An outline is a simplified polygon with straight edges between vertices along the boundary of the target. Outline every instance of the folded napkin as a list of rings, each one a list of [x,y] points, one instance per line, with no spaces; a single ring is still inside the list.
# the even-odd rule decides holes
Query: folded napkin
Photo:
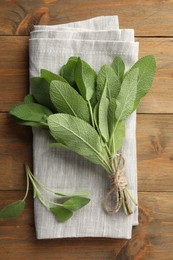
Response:
[[[50,148],[50,137],[43,129],[33,129],[33,153],[34,173],[39,180],[48,186],[61,192],[71,193],[81,190],[91,190],[91,202],[74,215],[71,219],[64,223],[57,222],[52,214],[45,209],[36,198],[34,204],[36,232],[38,239],[51,238],[78,237],[101,237],[124,238],[131,238],[132,226],[138,224],[138,208],[134,207],[134,213],[129,216],[125,216],[121,210],[117,214],[109,215],[105,213],[102,207],[102,200],[109,187],[109,181],[107,176],[102,168],[89,162],[80,156],[70,151],[59,148]],[[138,57],[138,43],[134,42],[134,34],[133,30],[118,30],[118,20],[117,16],[103,16],[84,21],[60,25],[48,26],[36,26],[29,42],[30,70],[30,76],[38,76],[41,68],[47,69],[57,73],[63,64],[65,64],[70,56],[78,56],[87,61],[97,72],[102,64],[110,64],[115,56],[118,55],[125,61],[127,69],[135,63]],[[126,137],[122,148],[122,152],[126,160],[126,168],[125,173],[128,183],[129,189],[137,202],[137,172],[136,149],[136,111],[126,120]],[[53,195],[47,194],[45,195],[54,199]]]
[[[34,27],[36,31],[37,30],[44,30],[57,29],[61,27],[67,27],[87,29],[93,30],[95,30],[93,31],[102,29],[100,30],[118,29],[119,27],[119,25],[118,16],[98,16],[100,17],[95,17],[87,20],[74,22],[64,24],[56,25],[51,25],[43,26],[37,25]]]
[[[71,39],[93,40],[97,40],[114,41],[121,41],[134,42],[134,31],[133,29],[113,30],[99,30],[95,31],[87,30],[83,31],[75,30],[78,28],[71,28],[69,31],[69,28],[61,30],[60,31],[61,27],[56,30],[52,30],[46,31],[42,30],[38,30],[31,32],[31,38],[49,38],[66,39],[70,40]]]

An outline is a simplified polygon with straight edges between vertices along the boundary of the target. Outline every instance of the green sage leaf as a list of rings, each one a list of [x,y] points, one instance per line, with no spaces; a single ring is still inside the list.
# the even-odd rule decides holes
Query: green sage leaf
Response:
[[[125,135],[125,121],[119,121],[116,128],[115,127],[115,131],[113,133],[114,137],[112,146],[113,145],[114,146],[111,150],[113,149],[113,151],[118,152],[121,148],[124,141]]]
[[[50,94],[51,100],[55,107],[60,113],[64,113],[73,115],[82,119],[86,121],[86,122],[90,122],[90,115],[89,108],[87,103],[80,94],[67,83],[62,82],[58,81],[52,81],[50,88]]]
[[[49,91],[50,93],[50,85],[44,78],[36,77],[32,77],[30,80],[31,88],[31,92],[33,96],[38,103],[47,107],[53,111],[55,111],[55,109],[51,101]]]
[[[118,96],[120,89],[121,84],[118,77],[111,66],[107,65],[103,65],[98,73],[97,80],[96,90],[97,94],[97,100],[99,101],[103,92],[103,91],[105,84],[105,80],[107,80],[107,98],[112,99],[110,98],[115,98]]]
[[[108,120],[109,134],[111,135],[113,131],[115,123],[116,123],[116,118],[115,113],[117,105],[116,104],[116,100],[117,99],[113,98],[109,101],[108,112]]]
[[[15,118],[15,122],[21,125],[35,127],[47,128],[49,127],[45,125],[45,121],[44,120],[40,122],[26,121],[25,121]]]
[[[137,86],[137,82],[139,70],[138,69],[134,69],[126,75],[122,83],[120,92],[116,100],[116,106],[117,106],[115,114],[118,121],[120,120],[124,120],[132,111],[134,106],[135,98],[136,100]]]
[[[69,58],[66,64],[62,67],[60,71],[60,75],[72,86],[75,88],[76,88],[75,77],[75,70],[78,58],[79,57],[73,56]]]
[[[42,69],[40,70],[41,78],[43,78],[50,84],[53,80],[57,80],[63,82],[67,82],[64,78],[59,75],[56,74],[50,71],[45,69]]]
[[[96,76],[96,72],[90,67],[91,66],[79,58],[78,59],[75,70],[75,81],[80,92],[84,99],[88,101],[91,99],[94,93],[95,89]]]
[[[135,107],[134,111],[137,107],[140,99],[147,94],[153,82],[154,77],[156,69],[156,62],[154,56],[150,55],[148,55],[138,60],[130,69],[126,74],[128,75],[128,73],[129,73],[137,68],[139,69],[139,73],[137,83],[137,92],[136,99]]]
[[[46,121],[47,117],[53,113],[48,109],[48,108],[36,103],[23,103],[17,105],[10,110],[10,114],[15,117],[21,120],[26,121],[39,122]]]
[[[27,95],[26,95],[24,99],[24,103],[35,103],[34,97],[30,94],[29,94]]]
[[[107,78],[105,81],[105,85],[103,91],[99,104],[98,111],[98,115],[99,129],[102,136],[107,143],[109,139],[108,119],[108,111],[109,101],[106,96],[107,88]]]
[[[80,209],[86,205],[90,202],[90,199],[89,198],[79,197],[74,197],[72,198],[71,198],[67,200],[63,203],[64,207],[72,211],[76,211]]]
[[[51,207],[50,210],[56,218],[58,221],[63,222],[67,221],[69,219],[73,216],[73,212],[65,208],[60,206],[55,206],[57,207]]]
[[[23,212],[25,205],[25,201],[21,200],[15,202],[11,204],[10,204],[3,208],[0,212],[0,218],[13,218],[17,217]]]
[[[122,82],[124,77],[125,65],[122,59],[120,58],[122,57],[116,56],[113,61],[111,66],[115,72],[118,77],[118,78],[120,81],[121,82]]]
[[[109,162],[108,164],[109,159],[106,153],[106,152],[101,145],[100,140],[100,138],[96,130],[89,124],[81,119],[75,117],[71,115],[65,114],[55,114],[50,116],[49,115],[48,122],[49,128],[51,133],[55,140],[59,138],[63,141],[63,145],[64,144],[71,150],[81,155],[89,160],[94,163],[103,165],[103,167],[109,168]]]
[[[98,113],[99,101],[95,106],[93,112],[94,122],[96,126],[98,131],[99,131],[99,126],[98,117]]]
[[[62,143],[58,142],[59,143],[52,143],[51,142],[50,147],[59,147],[68,149],[68,147]]]
[[[56,192],[55,194],[59,196],[68,197],[79,197],[86,196],[90,194],[90,191],[86,190],[84,190],[82,191],[71,194],[72,193],[64,193]]]

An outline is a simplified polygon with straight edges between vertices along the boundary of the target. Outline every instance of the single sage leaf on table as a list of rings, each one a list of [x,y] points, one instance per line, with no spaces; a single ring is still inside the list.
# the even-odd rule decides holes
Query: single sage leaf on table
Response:
[[[53,113],[46,107],[36,103],[23,103],[18,105],[17,105],[10,110],[10,114],[15,117],[21,120],[32,122],[39,122],[46,121],[47,117]]]
[[[55,114],[48,117],[48,123],[51,135],[53,136],[55,140],[59,138],[63,141],[63,145],[64,144],[71,150],[81,155],[91,161],[97,164],[100,164],[105,168],[109,169],[109,159],[105,149],[102,146],[100,142],[100,137],[95,129],[89,124],[83,120],[67,114]]]
[[[103,65],[99,71],[98,74],[97,79],[96,90],[97,96],[97,100],[99,101],[103,92],[103,91],[105,84],[106,79],[107,81],[107,90],[106,94],[107,98],[111,99],[112,98],[116,98],[119,93],[121,84],[118,77],[111,66],[107,65]]]
[[[124,77],[125,67],[124,61],[120,58],[122,57],[116,56],[113,61],[111,66],[115,72],[120,82],[121,84],[122,82]]]
[[[118,96],[116,100],[116,110],[115,112],[116,118],[119,122],[119,120],[123,120],[129,115],[130,115],[133,109],[135,100],[136,100],[137,86],[137,82],[139,70],[138,69],[134,69],[126,75],[122,83],[120,91]]]
[[[90,202],[90,199],[89,198],[79,197],[74,197],[72,198],[71,198],[67,200],[63,203],[64,207],[72,211],[76,211],[80,209],[86,205]]]
[[[90,66],[90,65],[85,62],[79,58],[78,58],[75,70],[75,81],[80,92],[84,99],[88,101],[91,99],[94,93],[95,89],[96,77],[96,73]]]
[[[15,202],[11,204],[10,204],[3,208],[0,212],[0,218],[14,218],[19,216],[23,211],[25,207],[25,202],[24,200],[20,200]]]
[[[56,218],[58,221],[63,222],[67,221],[69,219],[73,216],[73,212],[72,211],[67,209],[62,206],[57,206],[55,207],[51,207],[50,210]]]
[[[50,83],[47,82],[44,78],[38,77],[33,77],[30,79],[31,91],[31,92],[33,96],[38,103],[47,107],[53,111],[55,111],[55,109],[51,101],[50,96]]]
[[[99,104],[98,109],[98,124],[100,132],[105,141],[108,142],[109,138],[108,120],[108,111],[109,101],[107,97],[106,96],[107,91],[108,83],[107,79],[105,79],[104,88],[102,92],[102,93]]]
[[[51,100],[55,107],[60,113],[64,113],[73,115],[82,119],[86,121],[86,122],[90,122],[90,115],[89,108],[87,103],[80,94],[67,83],[62,82],[58,81],[52,81],[51,83],[50,90],[50,94]]]

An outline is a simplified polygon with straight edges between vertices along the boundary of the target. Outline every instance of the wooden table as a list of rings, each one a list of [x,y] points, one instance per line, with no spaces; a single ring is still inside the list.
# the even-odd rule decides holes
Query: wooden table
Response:
[[[22,198],[25,187],[25,178],[23,166],[24,161],[32,164],[32,139],[31,130],[21,126],[15,125],[9,117],[7,111],[17,102],[21,101],[28,90],[28,36],[34,24],[56,24],[85,19],[100,15],[118,15],[121,28],[135,28],[136,40],[140,42],[140,56],[151,54],[155,55],[157,62],[157,71],[154,83],[151,91],[143,101],[138,111],[137,122],[138,177],[138,181],[140,216],[140,224],[133,229],[133,236],[131,240],[104,239],[98,238],[44,240],[40,241],[35,239],[35,230],[33,218],[33,208],[32,191],[30,191],[30,197],[27,202],[27,207],[23,215],[16,219],[0,221],[0,259],[5,260],[10,259],[17,260],[21,259],[42,260],[76,260],[151,259],[164,260],[173,259],[173,113],[173,8],[173,1],[151,0],[146,1],[134,0],[123,1],[119,0],[90,0],[86,1],[74,0],[34,0],[8,0],[4,1],[0,0],[0,121],[0,208],[16,199]]]

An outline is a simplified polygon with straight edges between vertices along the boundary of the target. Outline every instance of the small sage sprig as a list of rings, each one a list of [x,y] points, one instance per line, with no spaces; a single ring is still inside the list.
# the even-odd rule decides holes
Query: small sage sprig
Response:
[[[26,164],[25,168],[26,172],[26,181],[27,179],[26,191],[23,199],[8,205],[2,209],[0,211],[0,218],[13,218],[17,217],[22,214],[24,210],[29,190],[29,183],[31,183],[33,187],[33,197],[38,199],[41,203],[43,205],[55,216],[58,221],[63,222],[67,221],[68,219],[72,217],[75,211],[77,211],[86,205],[90,202],[90,199],[85,197],[85,196],[89,194],[89,191],[83,191],[78,193],[70,194],[61,193],[53,190],[47,187],[36,178],[32,173],[28,166]],[[61,203],[56,200],[57,201],[50,200],[43,195],[42,190],[53,194],[57,196],[57,197],[66,198]]]
[[[102,166],[110,179],[112,187],[108,194],[115,195],[116,199],[114,203],[113,211],[116,212],[122,207],[127,215],[133,213],[129,201],[136,204],[128,189],[128,184],[124,175],[125,159],[120,153],[126,133],[125,124],[126,118],[136,110],[141,100],[148,92],[152,84],[156,68],[156,63],[153,56],[149,55],[138,60],[132,67],[127,70],[121,57],[116,56],[111,65],[106,64],[101,67],[98,73],[86,62],[78,57],[70,57],[66,64],[61,67],[60,75],[41,68],[40,76],[31,78],[31,94],[26,96],[23,102],[10,109],[10,113],[19,124],[35,127],[44,128],[54,139],[53,147],[61,147],[72,150],[92,162]]]

